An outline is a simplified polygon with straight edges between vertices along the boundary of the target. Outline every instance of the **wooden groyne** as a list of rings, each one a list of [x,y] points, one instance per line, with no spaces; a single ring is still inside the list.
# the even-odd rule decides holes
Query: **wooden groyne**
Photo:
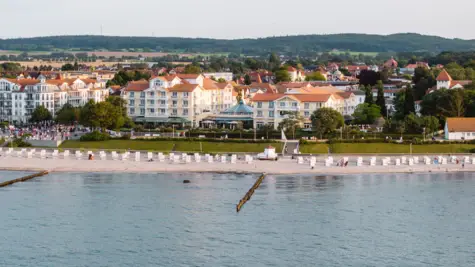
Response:
[[[256,181],[254,184],[245,195],[239,202],[236,206],[236,211],[239,212],[244,204],[249,200],[250,200],[255,190],[259,187],[266,175],[264,172]]]
[[[27,181],[37,177],[43,176],[48,174],[48,171],[43,171],[30,175],[26,176],[16,179],[7,181],[0,183],[0,188],[3,187],[5,187],[11,185],[15,183]]]

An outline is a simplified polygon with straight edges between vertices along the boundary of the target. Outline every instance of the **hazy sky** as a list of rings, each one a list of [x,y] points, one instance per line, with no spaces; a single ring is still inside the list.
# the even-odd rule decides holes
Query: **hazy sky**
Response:
[[[366,33],[387,34],[403,32],[411,32],[455,38],[475,39],[475,17],[473,13],[475,1],[471,0],[340,0],[333,1],[325,0],[239,0],[235,1],[221,0],[137,0],[130,1],[115,0],[0,0],[2,12],[2,25],[0,29],[0,38],[25,37],[54,35],[101,34],[101,24],[104,35],[206,37],[231,39],[246,37],[258,37],[307,34],[350,33]]]

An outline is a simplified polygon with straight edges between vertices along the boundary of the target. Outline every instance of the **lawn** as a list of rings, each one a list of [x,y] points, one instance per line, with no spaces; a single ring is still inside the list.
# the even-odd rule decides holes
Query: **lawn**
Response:
[[[306,154],[327,154],[328,152],[328,145],[326,144],[314,144],[310,143],[308,144],[300,145],[300,152]]]
[[[202,147],[202,152],[207,152],[211,153],[216,152],[222,153],[223,152],[263,152],[264,150],[270,144],[262,143],[242,143],[220,142],[199,142],[179,141],[175,142],[169,141],[154,141],[132,140],[108,140],[110,141],[92,142],[70,141],[64,142],[61,146],[62,149],[70,148],[71,149],[110,149],[122,150],[124,149],[153,151],[170,152],[174,147],[174,151],[193,152],[200,152]],[[276,147],[277,153],[282,151],[282,143],[272,143],[272,146]]]
[[[79,148],[97,150],[103,149],[107,149],[114,150],[112,149],[121,150],[125,150],[129,149],[134,150],[144,150],[157,151],[168,152],[172,150],[173,146],[172,142],[163,141],[155,142],[151,141],[133,140],[111,140],[107,141],[92,141],[88,142],[74,141],[66,141],[59,147],[65,149],[70,148],[81,149]]]

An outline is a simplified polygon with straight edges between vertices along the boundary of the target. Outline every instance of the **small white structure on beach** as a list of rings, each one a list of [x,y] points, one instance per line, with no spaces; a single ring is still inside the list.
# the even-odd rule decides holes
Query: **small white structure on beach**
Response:
[[[268,146],[264,151],[263,153],[259,153],[257,157],[260,160],[277,160],[278,156],[274,147],[270,146]]]

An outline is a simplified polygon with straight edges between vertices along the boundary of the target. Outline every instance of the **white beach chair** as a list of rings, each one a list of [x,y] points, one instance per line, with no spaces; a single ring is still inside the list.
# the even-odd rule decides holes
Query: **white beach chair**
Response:
[[[226,163],[227,161],[227,159],[225,155],[221,156],[220,160],[221,158],[221,163]]]
[[[370,166],[375,166],[376,164],[376,157],[371,157],[370,160]]]
[[[170,153],[169,156],[169,160],[173,162],[175,156],[174,153]]]
[[[112,151],[111,154],[112,161],[113,160],[118,160],[119,158],[119,157],[116,151]]]
[[[214,160],[213,156],[208,155],[207,160],[208,163],[213,163]]]
[[[52,153],[52,157],[53,159],[57,159],[59,156],[59,151],[58,150],[54,150]]]
[[[186,158],[185,162],[187,163],[191,163],[192,161],[192,156],[191,155],[187,155]]]
[[[417,156],[413,157],[413,164],[419,164],[419,158],[420,157]]]
[[[236,164],[237,162],[237,155],[233,154],[231,157],[231,164]]]
[[[165,161],[165,157],[164,154],[160,152],[159,154],[158,152],[158,161],[161,162]]]
[[[140,152],[135,152],[135,160],[136,162],[140,162],[140,156],[141,158]]]
[[[448,161],[447,158],[443,157],[445,158],[442,158],[442,160],[441,164],[443,165],[447,165]]]
[[[79,151],[76,151],[75,154],[76,159],[78,160],[82,160],[83,153]]]
[[[402,165],[406,165],[407,163],[407,158],[404,156],[402,156],[401,159],[401,161],[400,161]]]
[[[396,166],[400,166],[401,164],[401,159],[396,158],[395,160],[395,164]]]
[[[464,157],[464,162],[465,164],[469,164],[470,162],[470,158],[467,156]]]
[[[414,164],[414,158],[409,158],[408,163],[409,166],[413,166]]]
[[[107,158],[107,153],[103,151],[99,151],[99,156],[101,160],[106,160]]]
[[[69,158],[70,154],[70,151],[69,150],[65,150],[63,153],[63,159],[65,159]]]
[[[46,152],[44,149],[40,151],[40,158],[42,159],[46,158]]]
[[[356,166],[361,167],[359,166],[363,166],[363,158],[362,157],[358,157],[357,159]]]
[[[149,161],[153,160],[153,153],[151,152],[147,152],[147,160]]]
[[[304,164],[304,161],[303,157],[299,156],[297,158],[297,164]]]

